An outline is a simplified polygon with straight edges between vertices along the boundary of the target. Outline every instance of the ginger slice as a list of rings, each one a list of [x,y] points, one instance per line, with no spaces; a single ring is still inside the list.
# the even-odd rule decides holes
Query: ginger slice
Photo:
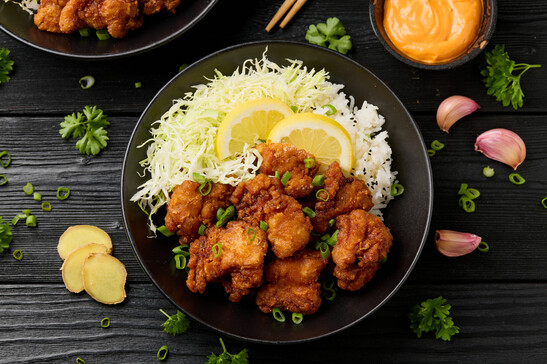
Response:
[[[127,276],[127,272],[123,263],[116,258],[106,253],[95,253],[88,256],[84,262],[82,271],[83,283],[85,291],[94,299],[99,302],[106,304],[116,304],[121,302],[126,298],[125,285]]]
[[[62,259],[65,260],[69,254],[79,247],[92,243],[103,244],[107,250],[106,252],[110,254],[112,251],[112,242],[110,236],[103,230],[95,226],[89,225],[74,225],[76,226],[71,226],[60,236],[57,248],[59,254]]]
[[[90,254],[97,253],[107,253],[107,249],[103,244],[91,243],[78,248],[68,255],[61,268],[62,272],[62,277],[66,288],[71,292],[78,293],[84,290],[82,271],[84,261]]]

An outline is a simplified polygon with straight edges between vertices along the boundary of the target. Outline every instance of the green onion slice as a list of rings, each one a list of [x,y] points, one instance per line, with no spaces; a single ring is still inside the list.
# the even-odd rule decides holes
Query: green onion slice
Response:
[[[88,89],[92,87],[94,85],[95,81],[94,77],[90,75],[86,75],[88,76],[83,76],[83,77],[79,79],[79,83],[82,89]]]
[[[164,346],[161,346],[157,353],[157,358],[161,361],[162,361],[166,359],[168,353],[168,349],[167,345],[162,345]]]
[[[220,257],[222,250],[222,246],[221,242],[217,242],[216,244],[212,246],[213,256],[216,258]]]
[[[247,231],[247,235],[249,239],[251,242],[255,240],[256,236],[256,232],[253,228],[249,227]]]
[[[22,260],[24,256],[23,252],[20,250],[15,250],[12,255],[13,255],[13,257],[17,260]]]
[[[100,324],[101,324],[102,329],[103,328],[108,328],[110,325],[110,318],[108,317],[106,317],[102,319]]]
[[[547,208],[547,197],[546,197],[541,200],[541,204],[542,204],[544,208]]]
[[[335,283],[333,278],[328,278],[323,282],[322,287],[325,290],[331,290],[335,287],[334,286]]]
[[[188,249],[189,247],[190,246],[186,244],[184,245],[179,245],[172,249],[172,251],[174,254],[178,254],[189,255],[188,251],[184,249]]]
[[[305,161],[304,162],[305,168],[311,168],[315,167],[316,162],[315,159],[311,158],[307,158],[303,160]]]
[[[28,195],[29,195],[33,194],[34,190],[34,189],[33,185],[29,182],[23,187],[23,191]]]
[[[382,263],[382,264],[387,262],[387,254],[381,261],[380,259],[380,263]]]
[[[3,151],[1,152],[0,153],[0,164],[3,168],[7,168],[10,165],[11,161],[11,154],[7,151]],[[7,156],[7,161],[4,161],[4,158],[3,158],[6,154]]]
[[[475,205],[474,201],[466,196],[462,196],[460,199],[460,202],[462,207],[466,212],[471,213],[475,211]]]
[[[58,187],[56,195],[57,199],[62,200],[63,200],[67,199],[70,195],[71,191],[69,188],[63,187]]]
[[[14,227],[19,221],[22,217],[20,215],[16,215],[12,220],[11,223]]]
[[[329,245],[325,242],[321,242],[319,246],[319,250],[323,259],[328,259],[330,256],[330,249]]]
[[[401,184],[396,183],[391,185],[390,195],[395,197],[398,196],[402,195],[404,192],[404,186]]]
[[[105,40],[110,38],[110,35],[107,30],[103,29],[100,29],[96,31],[96,35],[99,40]]]
[[[330,220],[329,220],[328,224],[330,228],[331,227],[334,226],[336,221],[334,218]]]
[[[326,300],[330,301],[333,301],[336,296],[336,292],[335,289],[328,289],[330,290],[326,290],[323,292],[323,296]]]
[[[495,172],[494,169],[489,166],[483,168],[483,175],[488,178],[494,176]]]
[[[8,183],[6,182],[8,182],[6,177],[4,175],[0,175],[0,186],[6,184]]]
[[[430,157],[434,156],[436,153],[436,151],[432,149],[428,149],[427,152]]]
[[[460,186],[460,188],[458,192],[459,195],[464,195],[467,190],[468,186],[468,184],[464,183],[463,182]]]
[[[314,218],[316,215],[315,211],[311,209],[312,208],[305,206],[302,210],[305,214],[311,218]]]
[[[79,364],[85,364],[85,361],[79,357],[76,358],[76,363]]]
[[[135,82],[134,84],[135,88],[140,88],[142,87],[142,83],[140,82]]]
[[[321,189],[316,192],[316,198],[320,200],[325,202],[329,200],[330,196],[328,192],[324,189]],[[326,197],[325,195],[326,193]],[[324,196],[321,196],[322,195]]]
[[[324,108],[328,108],[328,109],[325,115],[329,116],[334,115],[337,111],[337,110],[334,106],[330,104],[327,104],[322,106]]]
[[[298,111],[298,107],[294,106],[290,106],[291,110],[296,113]]]
[[[24,214],[24,216],[21,216],[25,218],[31,215],[31,213],[32,213],[30,209],[24,209],[26,210],[22,210],[22,214]]]
[[[198,234],[202,236],[205,234],[206,226],[203,224],[201,224],[198,231]]]
[[[229,205],[222,213],[220,217],[216,223],[216,227],[220,227],[226,224],[229,220],[233,218],[235,214],[235,208],[233,205]],[[218,215],[218,209],[217,211],[217,217]]]
[[[272,309],[272,313],[275,320],[279,322],[285,322],[285,317],[284,315],[278,307]]]
[[[312,181],[312,185],[318,187],[320,187],[324,185],[325,177],[326,179],[325,175],[315,175]]]
[[[300,324],[303,320],[303,314],[301,313],[292,313],[292,320],[294,324]]]
[[[281,183],[285,186],[287,184],[291,177],[291,173],[288,171],[286,171],[283,175],[281,179]]]
[[[518,185],[524,184],[526,182],[524,178],[520,175],[517,173],[512,173],[509,175],[509,179],[511,183]]]
[[[84,37],[88,37],[90,34],[90,29],[88,28],[80,28],[79,31],[80,36]]]
[[[268,224],[264,221],[260,221],[259,226],[261,230],[266,231],[268,230]]]
[[[275,171],[275,176],[274,174],[275,178],[280,179],[281,177],[281,175],[279,171]]]
[[[439,151],[443,149],[445,145],[439,141],[437,140],[433,140],[435,141],[431,142],[431,149],[436,150],[434,151]]]
[[[36,192],[34,192],[33,195],[33,199],[37,201],[41,201],[42,197],[42,195],[40,193]]]
[[[169,231],[165,225],[162,225],[157,228],[158,231],[164,235],[164,236],[169,237],[175,234],[174,233],[174,232]]]
[[[42,202],[41,206],[42,210],[42,211],[46,211],[47,212],[52,210],[52,206],[51,203],[47,202]]]
[[[478,246],[477,249],[482,252],[488,252],[489,250],[489,246],[486,242],[482,241],[481,241]]]
[[[469,198],[472,199],[474,199],[480,196],[480,192],[477,189],[473,188],[469,188],[465,191],[464,195]]]
[[[337,241],[337,235],[339,232],[339,230],[336,230],[329,238],[324,241],[329,245],[333,247],[336,245]]]
[[[36,216],[32,215],[26,217],[26,226],[31,227],[35,227],[37,225],[37,221]]]
[[[194,181],[200,184],[204,184],[208,182],[208,179],[204,176],[198,173],[194,172],[192,175]]]
[[[186,268],[187,262],[186,256],[183,254],[178,254],[174,256],[175,264],[176,268],[180,270],[184,270]]]
[[[182,64],[179,68],[179,72],[180,72],[189,66],[187,65],[189,64]]]
[[[199,190],[202,196],[206,196],[210,193],[212,189],[212,185],[211,181],[207,181],[206,183],[200,185]],[[204,187],[207,186],[207,188],[204,192]]]

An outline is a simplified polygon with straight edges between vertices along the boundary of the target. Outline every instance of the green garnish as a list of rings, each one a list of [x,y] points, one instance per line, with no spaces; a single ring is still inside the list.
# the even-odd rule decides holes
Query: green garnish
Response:
[[[307,158],[303,160],[305,161],[304,162],[305,168],[312,168],[314,167],[316,163],[315,159],[311,158]]]
[[[142,87],[142,83],[140,82],[135,82],[134,86],[136,87],[134,88],[141,88]]]
[[[4,175],[0,175],[0,186],[7,184],[8,180],[7,179]]]
[[[303,314],[301,313],[292,313],[292,320],[294,324],[300,324],[303,320]]]
[[[41,207],[43,211],[47,212],[52,210],[52,207],[51,203],[47,202],[42,202]]]
[[[42,197],[42,195],[40,193],[36,192],[34,192],[33,195],[33,199],[37,201],[41,201]]]
[[[278,308],[276,307],[272,309],[272,314],[275,320],[279,322],[285,322],[285,317],[281,310]]]
[[[29,182],[27,182],[27,183],[23,188],[23,192],[24,190],[25,194],[29,195],[33,194],[34,190],[34,189],[33,185]]]
[[[443,149],[445,145],[439,141],[437,140],[435,140],[431,142],[431,149],[436,150],[434,151],[439,151]]]
[[[202,196],[206,196],[210,193],[212,189],[212,185],[211,181],[207,181],[207,182],[200,185],[199,190],[199,191]],[[207,189],[203,189],[206,187],[207,187]]]
[[[485,54],[486,63],[486,67],[481,70],[481,75],[486,77],[482,80],[488,89],[486,94],[495,96],[497,101],[502,102],[503,106],[509,106],[510,103],[515,110],[519,107],[523,107],[523,102],[524,94],[520,85],[520,79],[523,74],[531,68],[538,68],[542,66],[538,64],[516,63],[510,59],[508,54],[505,50],[503,45],[497,44],[494,49]],[[516,76],[512,73],[520,71]]]
[[[325,202],[328,201],[330,196],[328,192],[324,189],[319,189],[316,193],[316,198],[320,200]]]
[[[494,169],[488,166],[483,168],[483,175],[488,178],[494,176],[495,172]]]
[[[189,256],[189,252],[186,250],[184,250],[189,248],[189,245],[185,244],[186,245],[179,245],[172,249],[172,252],[177,255],[177,254],[181,254],[187,256]]]
[[[57,199],[61,200],[65,200],[66,199],[69,197],[71,192],[69,188],[63,187],[59,187],[57,190],[56,195]]]
[[[26,217],[26,226],[31,227],[36,227],[37,223],[37,221],[36,216],[32,215],[30,215]]]
[[[59,131],[63,139],[83,137],[76,142],[76,148],[83,154],[90,154],[97,155],[102,149],[106,147],[109,139],[107,135],[108,133],[105,129],[110,123],[107,116],[102,111],[95,106],[85,106],[82,112],[73,113],[64,117],[64,121],[60,123],[61,128]]]
[[[108,328],[110,325],[110,318],[108,317],[106,317],[101,320],[100,324],[102,328]]]
[[[323,259],[328,259],[330,256],[330,251],[329,244],[328,244],[325,242],[321,242],[319,246],[319,250]]]
[[[331,227],[335,225],[336,220],[333,218],[334,219],[330,219],[328,223],[329,227]]]
[[[249,227],[247,231],[247,235],[249,239],[251,242],[255,240],[256,236],[256,232],[253,228]]]
[[[335,17],[326,19],[326,23],[315,24],[310,25],[306,33],[305,38],[308,42],[321,46],[328,46],[328,48],[339,52],[345,55],[352,47],[351,37],[346,34],[346,30],[339,19]]]
[[[459,327],[454,325],[453,319],[449,316],[451,307],[449,304],[445,304],[447,300],[440,296],[436,298],[424,301],[419,305],[415,305],[408,316],[411,322],[410,328],[416,333],[419,339],[424,332],[435,331],[435,335],[437,339],[441,339],[449,342],[452,336],[460,332]]]
[[[82,89],[87,89],[93,86],[95,82],[95,80],[93,76],[87,75],[79,79],[79,83]]]
[[[328,108],[326,115],[329,116],[336,114],[337,110],[334,106],[330,104],[325,104],[327,105],[323,105],[322,108]]]
[[[312,181],[312,185],[318,187],[319,187],[323,186],[326,178],[325,175],[315,175]]]
[[[222,250],[222,246],[221,242],[217,242],[216,244],[212,246],[212,250],[214,258],[216,258],[220,257]]]
[[[9,82],[10,78],[9,75],[13,69],[13,67],[12,67],[14,63],[9,56],[10,52],[10,50],[6,48],[1,48],[0,51],[0,84]]]
[[[286,171],[281,178],[281,183],[285,186],[287,184],[291,177],[291,173],[288,171]]]
[[[475,202],[470,198],[466,196],[462,196],[461,198],[460,196],[459,203],[461,205],[465,212],[471,213],[475,211]]]
[[[547,197],[543,198],[541,201],[541,205],[542,203],[543,207],[547,209]]]
[[[481,241],[478,246],[477,249],[482,252],[488,252],[489,250],[489,246],[486,242],[482,241]]]
[[[205,234],[206,226],[207,225],[201,224],[198,230],[198,234],[202,236]]]
[[[79,364],[85,364],[85,361],[79,357],[76,358],[76,363]]]
[[[404,192],[404,186],[401,184],[396,183],[391,186],[390,193],[391,196],[396,197],[402,195]]]
[[[90,29],[88,28],[80,28],[79,31],[80,36],[84,37],[88,37],[90,34]]]
[[[158,360],[162,361],[166,359],[168,352],[168,347],[165,345],[164,345],[158,350],[157,355]]]
[[[172,315],[167,314],[163,309],[159,309],[168,319],[161,325],[165,328],[163,331],[167,333],[175,336],[183,333],[187,331],[190,327],[190,322],[184,313],[183,313],[178,310],[176,314]]]
[[[464,195],[469,198],[473,200],[474,199],[480,196],[480,191],[474,188],[469,188],[465,191]]]
[[[103,29],[99,29],[97,30],[96,31],[96,35],[99,40],[105,40],[110,38],[110,35],[107,30]]]
[[[0,153],[0,164],[3,168],[7,168],[10,165],[11,161],[11,154],[7,151],[3,151],[1,152]],[[4,156],[7,156],[7,161],[4,161]]]
[[[427,152],[428,152],[428,156],[432,157],[433,156],[436,154],[436,151],[432,149],[428,149]]]
[[[13,255],[13,257],[17,260],[22,260],[24,256],[23,252],[20,250],[15,250],[12,255]]]
[[[176,269],[180,270],[184,270],[186,268],[187,264],[187,259],[185,255],[183,254],[178,254],[174,256],[175,264]]]
[[[163,225],[157,228],[157,230],[163,235],[167,237],[174,235],[174,232],[169,231],[165,225]]]
[[[268,224],[264,221],[260,221],[259,226],[261,230],[266,231],[268,230]]]
[[[233,218],[236,212],[234,205],[230,205],[221,213],[219,217],[218,216],[218,211],[217,214],[218,220],[216,223],[216,227],[220,227],[224,226],[227,222]]]
[[[517,173],[512,173],[509,175],[509,179],[511,183],[518,185],[524,184],[526,182],[524,178],[520,175]]]
[[[248,357],[248,353],[247,349],[243,349],[243,350],[236,354],[232,354],[228,353],[222,338],[218,338],[224,351],[218,356],[213,353],[209,356],[206,364],[249,364]]]
[[[311,218],[314,218],[316,215],[315,211],[311,209],[312,208],[305,206],[302,210],[305,214]]]

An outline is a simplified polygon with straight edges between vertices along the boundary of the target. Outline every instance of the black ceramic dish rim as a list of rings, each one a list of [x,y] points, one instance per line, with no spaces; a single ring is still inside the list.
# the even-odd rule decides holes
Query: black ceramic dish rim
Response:
[[[428,172],[428,183],[431,187],[429,193],[429,204],[427,208],[427,221],[422,238],[415,256],[404,275],[388,295],[371,310],[356,320],[344,326],[330,332],[317,336],[289,341],[281,341],[257,339],[234,334],[218,328],[195,317],[181,308],[162,288],[152,277],[151,272],[144,266],[135,246],[135,242],[129,232],[129,222],[125,212],[126,208],[124,192],[126,169],[130,151],[129,147],[132,143],[141,125],[144,121],[144,117],[157,99],[177,78],[197,65],[215,56],[241,48],[262,45],[266,47],[273,44],[280,45],[286,44],[314,48],[321,51],[332,53],[361,68],[373,75],[382,85],[395,95],[392,89],[378,76],[366,67],[346,56],[327,48],[296,41],[273,40],[271,41],[257,41],[247,42],[224,48],[204,57],[187,67],[176,75],[159,90],[144,110],[138,120],[128,141],[128,145],[123,160],[120,189],[121,207],[125,233],[130,243],[133,253],[142,269],[157,288],[174,306],[183,310],[188,316],[214,331],[232,338],[247,342],[259,344],[280,345],[278,344],[288,345],[311,342],[331,336],[349,328],[360,322],[378,310],[395,295],[405,282],[414,268],[420,256],[428,237],[432,218],[434,191],[432,168],[429,157],[425,158]],[[419,138],[425,152],[425,143],[416,123],[402,102],[396,97],[407,115],[412,122],[412,126]]]
[[[491,20],[489,25],[485,32],[483,39],[483,41],[488,42],[482,46],[477,47],[465,56],[452,62],[441,64],[425,64],[413,61],[413,60],[405,57],[392,48],[386,41],[380,32],[375,17],[376,0],[370,0],[369,9],[369,16],[370,22],[377,39],[391,55],[400,61],[416,68],[428,70],[449,70],[460,66],[470,61],[479,55],[484,49],[494,33],[497,21],[497,15],[498,9],[497,0],[491,0],[491,12],[490,16]]]

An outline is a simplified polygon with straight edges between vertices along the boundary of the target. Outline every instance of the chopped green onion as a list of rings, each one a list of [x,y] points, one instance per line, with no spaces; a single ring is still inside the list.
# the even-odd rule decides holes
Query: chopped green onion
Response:
[[[84,37],[88,37],[90,34],[90,29],[88,28],[80,28],[79,31],[80,36]]]
[[[234,206],[230,204],[222,214],[216,223],[216,227],[220,227],[224,225],[231,219],[234,217],[236,211]]]
[[[337,242],[337,235],[339,231],[340,230],[336,230],[329,238],[325,240],[326,243],[331,246],[335,246]]]
[[[468,184],[464,183],[463,182],[460,186],[460,188],[458,192],[459,195],[464,195],[467,190],[468,186]]]
[[[140,82],[135,82],[134,84],[135,88],[140,88],[142,87],[142,83]]]
[[[59,200],[63,200],[67,199],[70,195],[71,191],[69,188],[63,187],[59,187],[57,190],[56,196]]]
[[[334,115],[337,111],[337,110],[334,106],[330,104],[327,104],[322,106],[324,108],[328,108],[328,109],[325,115],[329,116]]]
[[[275,178],[280,179],[281,177],[281,175],[279,171],[275,171],[275,176],[274,174]]]
[[[76,358],[76,363],[79,364],[85,364],[85,361],[79,357]]]
[[[316,215],[315,211],[314,211],[309,207],[305,206],[302,210],[305,214],[311,218],[314,218]]]
[[[291,173],[288,171],[286,171],[283,175],[281,179],[281,183],[285,186],[287,184],[291,177]]]
[[[495,172],[494,169],[489,166],[483,168],[483,175],[488,178],[494,176]]]
[[[247,237],[248,235],[249,239],[251,242],[255,240],[256,236],[256,231],[252,228],[248,228],[247,233]]]
[[[42,197],[43,196],[39,193],[35,192],[33,194],[33,199],[37,201],[41,201]]]
[[[336,221],[334,218],[330,220],[329,220],[328,224],[330,228],[331,227],[334,226]]]
[[[25,215],[21,217],[25,217],[25,218],[31,215],[31,213],[32,213],[30,209],[26,209],[22,211],[22,215],[23,214]]]
[[[193,180],[198,183],[200,184],[204,184],[208,182],[208,179],[204,176],[198,173],[194,172],[192,175]]]
[[[428,149],[427,152],[430,157],[434,156],[436,153],[436,151],[432,149]]]
[[[18,223],[21,218],[21,216],[19,215],[17,215],[12,219],[11,224],[14,226]]]
[[[165,360],[167,356],[168,352],[168,347],[165,345],[164,345],[158,350],[157,354],[157,358],[161,361]]]
[[[95,81],[94,77],[89,75],[85,76],[83,76],[83,77],[79,79],[79,83],[82,89],[88,89],[92,87],[94,85]]]
[[[326,234],[320,237],[321,242],[322,241],[325,241],[330,238],[330,235],[328,234]]]
[[[7,168],[10,165],[11,161],[11,154],[7,151],[3,151],[1,152],[0,153],[0,164],[3,168]],[[4,162],[3,158],[6,154],[7,156],[7,161]]]
[[[315,175],[312,181],[312,185],[318,187],[320,187],[324,185],[325,177],[326,179],[325,175]]]
[[[110,325],[110,318],[108,317],[106,317],[101,320],[100,324],[102,328],[108,328]]]
[[[404,192],[404,187],[402,184],[394,183],[396,184],[392,184],[391,188],[390,193],[391,196],[396,197],[402,195]]]
[[[179,68],[179,72],[180,72],[189,66],[186,64],[182,64]]]
[[[33,185],[29,182],[23,187],[23,191],[28,195],[29,195],[33,194],[34,190],[34,189]]]
[[[300,324],[303,320],[303,314],[301,313],[292,313],[292,320],[294,324]]]
[[[316,162],[315,159],[311,158],[307,158],[303,160],[305,161],[304,162],[305,168],[311,168],[315,167]]]
[[[178,254],[189,255],[188,251],[184,250],[189,248],[189,245],[185,244],[186,245],[179,245],[172,249],[172,251],[174,254]]]
[[[542,204],[544,208],[547,208],[547,197],[546,197],[541,200],[541,204]]]
[[[335,285],[334,279],[330,278],[328,278],[323,282],[322,286],[324,290],[332,290],[334,287],[334,283]]]
[[[215,258],[216,258],[220,257],[222,250],[222,246],[221,242],[219,242],[212,246],[212,248],[213,254]]]
[[[290,106],[291,110],[295,113],[298,111],[298,107],[294,106]]]
[[[478,246],[477,249],[482,252],[488,252],[489,250],[489,246],[486,242],[482,241],[481,241]]]
[[[8,182],[7,179],[4,175],[0,175],[0,186],[6,184]]]
[[[42,211],[46,211],[47,212],[52,210],[52,206],[51,203],[47,202],[42,202],[41,206],[42,210]]]
[[[221,207],[217,209],[216,215],[216,219],[219,220],[220,220],[225,211],[225,209]]]
[[[278,307],[272,309],[272,313],[275,320],[279,322],[285,322],[285,317],[284,315]]]
[[[261,230],[266,231],[268,230],[268,224],[264,221],[260,221],[259,226]]]
[[[464,195],[469,198],[473,200],[474,199],[480,196],[480,192],[477,189],[473,188],[469,188],[465,191]]]
[[[471,213],[475,211],[475,204],[473,200],[466,196],[462,196],[459,201],[462,207],[466,212]]]
[[[206,196],[210,193],[212,189],[212,185],[211,181],[207,181],[207,183],[201,184],[199,188],[199,192],[200,192],[202,196]],[[206,185],[208,189],[204,191],[203,190],[203,189]]]
[[[96,31],[96,35],[99,40],[105,40],[110,38],[110,35],[107,30],[103,29],[100,29]]]
[[[203,224],[201,224],[198,231],[198,234],[202,236],[205,234],[206,226]]]
[[[12,255],[13,255],[13,257],[17,260],[22,260],[24,256],[23,252],[20,250],[15,250]]]
[[[326,242],[322,242],[319,246],[319,250],[323,259],[328,259],[330,256],[330,250],[329,246]]]
[[[260,139],[259,137],[258,142],[263,144],[267,142],[265,139]]]
[[[325,202],[329,200],[330,197],[328,191],[324,190],[326,189],[321,189],[316,192],[316,198],[320,200]],[[319,196],[322,194],[326,194],[326,197]]]
[[[512,173],[509,175],[509,179],[511,183],[518,185],[524,184],[526,182],[524,178],[520,175],[517,173]]]
[[[28,216],[27,215],[26,222],[26,226],[31,227],[35,227],[37,225],[37,221],[36,216],[32,215]]]
[[[323,296],[326,300],[331,301],[333,301],[336,296],[336,292],[335,289],[329,289],[324,291],[323,292]]]
[[[169,231],[165,225],[163,225],[157,228],[157,230],[165,236],[168,237],[174,235],[174,232]]]
[[[380,263],[382,263],[382,264],[387,262],[387,254],[381,261],[380,259]]]
[[[187,262],[186,256],[183,254],[178,254],[174,256],[175,261],[175,265],[177,269],[182,270],[186,268]]]
[[[431,142],[431,149],[436,150],[434,151],[439,151],[443,149],[445,145],[439,141],[437,140],[433,140],[435,141]]]

